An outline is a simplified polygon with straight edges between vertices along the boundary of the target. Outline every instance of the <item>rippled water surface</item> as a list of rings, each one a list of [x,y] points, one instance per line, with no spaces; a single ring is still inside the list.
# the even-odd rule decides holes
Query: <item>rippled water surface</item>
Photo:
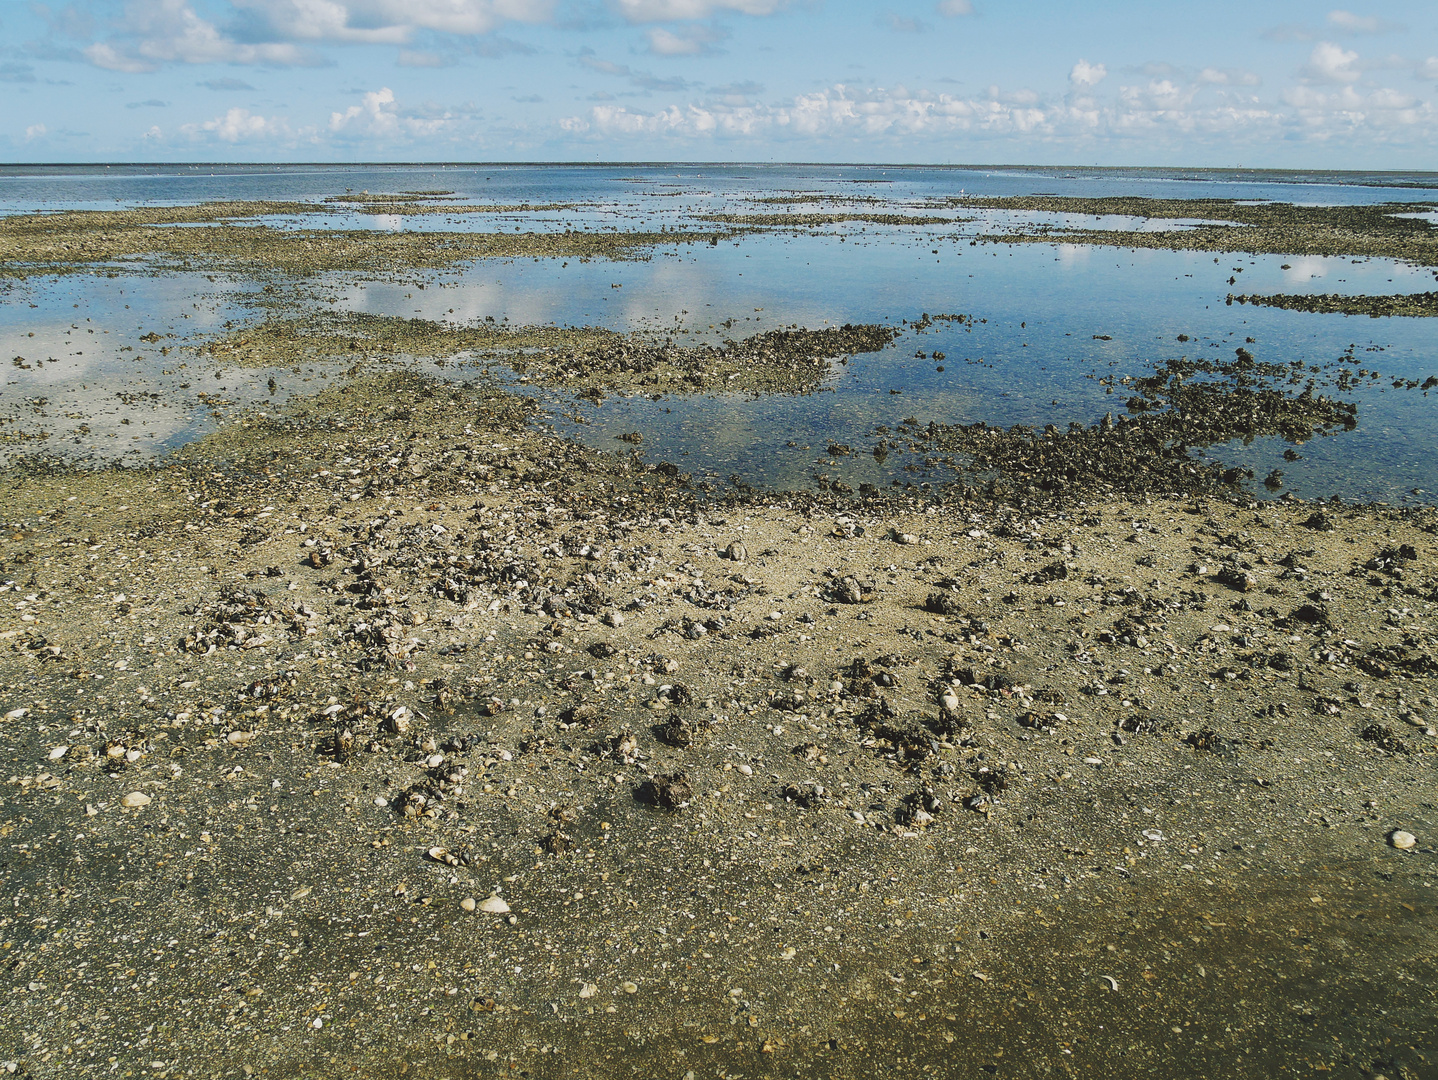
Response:
[[[1283,488],[1307,495],[1429,501],[1437,487],[1438,397],[1406,385],[1438,373],[1438,324],[1428,319],[1350,317],[1225,304],[1230,292],[1402,293],[1432,290],[1434,271],[1381,259],[1224,255],[1065,244],[972,242],[975,237],[1043,227],[1183,229],[1194,222],[965,209],[943,201],[960,193],[1239,199],[1341,204],[1434,200],[1438,179],[1431,175],[797,167],[428,167],[0,168],[0,213],[241,199],[317,202],[345,193],[445,190],[451,201],[531,208],[470,215],[367,214],[333,203],[324,214],[263,218],[274,227],[506,231],[715,228],[703,215],[768,213],[895,214],[941,218],[937,223],[888,225],[849,219],[802,232],[752,232],[717,243],[660,246],[645,261],[493,260],[392,281],[338,274],[305,283],[303,304],[438,320],[589,325],[663,333],[682,343],[737,338],[780,327],[880,321],[905,329],[889,349],[840,362],[818,393],[757,399],[740,395],[615,399],[577,406],[569,395],[542,394],[559,428],[608,449],[620,433],[641,431],[646,454],[721,485],[733,474],[751,483],[806,487],[820,475],[850,484],[942,479],[905,455],[880,463],[868,454],[876,427],[904,420],[1028,425],[1092,423],[1130,397],[1123,381],[1175,357],[1229,359],[1243,345],[1262,361],[1318,367],[1318,390],[1358,403],[1358,427],[1296,448],[1268,439],[1207,451],[1260,477],[1281,467]],[[338,373],[335,365],[250,370],[211,365],[174,347],[263,316],[261,282],[201,274],[85,274],[8,283],[0,289],[0,345],[6,352],[0,452],[150,458],[209,430],[224,407],[281,402]],[[937,323],[916,334],[906,325],[926,314],[962,313],[974,321]],[[831,443],[853,445],[852,457],[828,458]]]

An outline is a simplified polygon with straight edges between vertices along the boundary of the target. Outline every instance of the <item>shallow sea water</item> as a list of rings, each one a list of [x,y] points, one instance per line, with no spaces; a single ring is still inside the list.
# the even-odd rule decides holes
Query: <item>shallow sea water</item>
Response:
[[[1437,441],[1438,398],[1391,384],[1438,374],[1438,329],[1433,320],[1325,315],[1225,304],[1229,292],[1401,293],[1433,289],[1434,271],[1385,260],[1169,252],[1055,243],[972,243],[974,238],[1037,225],[1132,228],[1130,218],[953,209],[941,201],[959,193],[1266,199],[1329,204],[1438,199],[1438,177],[1101,170],[1016,170],[799,167],[455,167],[0,168],[0,213],[229,199],[322,200],[347,193],[451,190],[455,201],[502,205],[566,203],[572,208],[468,215],[366,215],[332,204],[334,213],[261,219],[275,227],[506,231],[725,227],[702,219],[712,213],[864,212],[944,217],[943,224],[889,226],[848,220],[799,235],[767,231],[722,242],[659,247],[643,261],[497,260],[385,282],[332,274],[304,286],[317,307],[442,320],[600,326],[672,335],[678,342],[721,341],[781,327],[881,321],[902,326],[926,314],[961,313],[975,320],[904,333],[885,351],[848,358],[814,394],[763,398],[718,394],[576,404],[571,396],[541,393],[559,430],[608,449],[618,434],[639,430],[649,460],[668,460],[718,486],[734,475],[763,486],[808,487],[820,475],[852,485],[946,479],[902,454],[877,463],[869,453],[877,428],[904,420],[1065,426],[1123,412],[1124,379],[1180,356],[1228,359],[1243,345],[1261,361],[1326,367],[1317,389],[1358,404],[1357,429],[1311,440],[1289,463],[1277,438],[1210,448],[1208,455],[1263,476],[1280,467],[1285,491],[1362,499],[1431,501],[1438,490],[1438,461],[1424,449]],[[212,429],[214,401],[262,408],[313,388],[341,366],[243,370],[159,351],[260,317],[258,282],[197,274],[85,275],[11,283],[0,290],[0,345],[5,358],[0,451],[8,457],[37,452],[125,460],[151,459]],[[1369,372],[1340,392],[1327,382],[1342,367]],[[828,458],[832,442],[853,446],[851,457]],[[764,203],[821,196],[854,201]],[[175,335],[160,342],[139,340],[150,332]]]

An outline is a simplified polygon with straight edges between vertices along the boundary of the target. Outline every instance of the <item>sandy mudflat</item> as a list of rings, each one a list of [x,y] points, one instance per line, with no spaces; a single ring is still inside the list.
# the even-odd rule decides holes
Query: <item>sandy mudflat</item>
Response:
[[[566,442],[535,423],[535,406],[480,377],[463,383],[361,365],[324,392],[226,422],[216,433],[151,467],[99,472],[25,462],[6,471],[0,491],[0,832],[2,842],[0,1063],[25,1077],[1236,1076],[1428,1077],[1436,1066],[1438,512],[1287,499],[1260,503],[1214,474],[1164,471],[1179,491],[1134,490],[1143,469],[1076,471],[1078,456],[1141,452],[1128,424],[1069,433],[1071,451],[1005,444],[1009,485],[811,494],[700,491],[633,441],[603,453]],[[833,344],[802,337],[728,357],[780,382]],[[639,353],[665,381],[717,370],[714,353]],[[538,341],[592,362],[612,340]],[[278,321],[251,346],[280,348],[305,328]]]
[[[727,1069],[763,1074],[863,1075],[902,1058],[958,1076],[969,1068],[1169,1071],[1195,1057],[1230,1075],[1276,1075],[1307,1059],[1357,1074],[1388,1054],[1419,1077],[1432,1044],[1433,847],[1435,516],[1430,512],[1178,499],[1110,500],[1054,509],[884,501],[844,509],[769,498],[701,508],[675,478],[623,456],[586,452],[529,428],[516,400],[393,375],[309,402],[310,421],[237,430],[154,470],[9,477],[3,614],[7,999],[4,1052],[31,1075],[229,1075],[242,1064],[272,1074],[575,1075]],[[464,909],[495,894],[508,913]],[[1389,842],[1398,828],[1418,837],[1407,852]]]

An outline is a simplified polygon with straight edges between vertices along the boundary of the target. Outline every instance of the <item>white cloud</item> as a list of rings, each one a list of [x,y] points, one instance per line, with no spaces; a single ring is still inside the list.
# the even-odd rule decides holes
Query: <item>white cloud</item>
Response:
[[[508,22],[549,22],[557,0],[229,0],[237,18],[226,29],[198,14],[192,0],[128,0],[108,39],[92,43],[82,51],[90,62],[105,69],[126,72],[150,71],[169,63],[295,66],[319,62],[303,47],[310,44],[333,43],[406,45],[420,30],[463,36],[485,35]]]
[[[1218,86],[1244,86],[1249,87],[1261,85],[1262,80],[1256,73],[1243,69],[1218,69],[1210,67],[1201,70],[1196,77],[1197,81],[1202,84]]]
[[[1350,83],[1357,80],[1361,73],[1358,65],[1359,57],[1357,53],[1328,42],[1321,42],[1313,49],[1308,63],[1304,69],[1304,76],[1313,81],[1332,83]]]
[[[101,68],[123,72],[151,71],[166,63],[208,64],[212,63],[293,65],[314,62],[293,44],[281,42],[242,43],[223,33],[212,23],[200,17],[186,0],[130,0],[117,27],[118,33],[108,41],[95,43],[82,50],[87,60]]]
[[[157,125],[152,125],[144,134],[142,137],[144,141],[159,141],[163,136],[161,128]]]
[[[662,27],[655,27],[648,32],[649,50],[656,55],[673,56],[698,55],[712,51],[712,45],[724,36],[710,28],[700,26],[689,28],[678,33],[674,33]]]
[[[1329,12],[1326,19],[1329,26],[1348,34],[1378,34],[1391,32],[1402,29],[1400,25],[1388,22],[1376,16],[1361,16],[1345,10],[1338,9]]]
[[[949,17],[967,16],[973,14],[974,10],[971,0],[942,0],[937,6],[937,11],[942,15]]]
[[[1419,64],[1415,73],[1417,78],[1424,79],[1438,80],[1438,56],[1428,58]]]
[[[267,118],[240,107],[230,109],[222,116],[197,124],[182,125],[181,132],[192,138],[208,135],[231,144],[252,140],[282,138],[291,134],[288,123],[281,118]]]
[[[232,0],[235,6],[282,39],[290,40],[401,44],[409,41],[416,29],[468,36],[486,34],[508,22],[547,23],[553,16],[555,0]]]
[[[628,142],[694,143],[723,141],[865,143],[875,146],[934,146],[1022,138],[1030,145],[1057,144],[1090,145],[1096,140],[1186,149],[1207,138],[1232,146],[1269,143],[1286,138],[1319,143],[1343,136],[1422,145],[1438,136],[1435,111],[1414,96],[1386,89],[1363,92],[1353,86],[1299,86],[1276,102],[1263,102],[1249,88],[1257,79],[1248,73],[1173,72],[1138,85],[1124,86],[1106,97],[1047,98],[1025,89],[959,97],[910,88],[864,89],[841,84],[775,104],[760,104],[749,98],[717,95],[648,112],[610,102],[558,122],[567,134],[613,146]]]
[[[1069,77],[1071,83],[1077,87],[1090,87],[1095,86],[1103,80],[1108,73],[1104,64],[1091,64],[1085,59],[1080,59],[1071,70]]]
[[[43,123],[27,126],[25,130],[25,139],[28,141],[43,137],[47,134],[47,128]]]
[[[450,112],[442,112],[435,115],[417,115],[399,108],[393,90],[384,86],[381,90],[364,93],[361,104],[350,107],[343,112],[331,112],[328,127],[331,133],[351,137],[388,139],[422,137],[434,135],[449,125],[454,118]]]
[[[764,16],[772,14],[786,5],[787,0],[613,0],[614,6],[623,18],[632,23],[686,21],[705,19],[716,13],[729,11],[756,16]]]

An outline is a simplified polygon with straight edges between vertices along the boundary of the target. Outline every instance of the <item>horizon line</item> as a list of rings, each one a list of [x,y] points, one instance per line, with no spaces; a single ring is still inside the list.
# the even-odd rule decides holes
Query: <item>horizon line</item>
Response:
[[[1089,165],[1054,163],[1034,164],[994,162],[959,163],[791,161],[700,161],[649,159],[595,161],[574,159],[532,160],[371,160],[347,161],[285,160],[247,161],[183,160],[163,161],[46,161],[0,162],[0,169],[37,168],[100,168],[175,167],[202,168],[289,167],[349,168],[360,167],[462,167],[527,168],[535,167],[633,168],[822,168],[976,170],[985,169],[1110,171],[1114,170],[1215,173],[1323,173],[1359,176],[1394,176],[1411,175],[1438,176],[1438,169],[1361,169],[1322,167],[1301,167],[1178,165]]]

